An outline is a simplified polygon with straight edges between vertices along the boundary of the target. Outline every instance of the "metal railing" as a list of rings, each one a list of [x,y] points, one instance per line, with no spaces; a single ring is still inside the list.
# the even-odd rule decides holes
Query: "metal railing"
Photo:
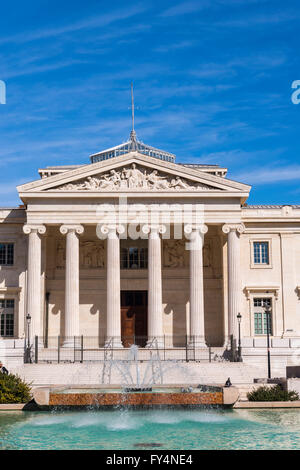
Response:
[[[159,355],[161,361],[173,360],[184,361],[188,362],[193,361],[211,362],[214,358],[215,354],[211,347],[201,348],[197,337],[182,335],[165,335],[149,339],[147,336],[131,336],[119,338],[115,337],[106,338],[106,337],[75,336],[71,337],[57,336],[52,336],[47,338],[47,342],[41,337],[36,336],[30,347],[30,351],[25,351],[24,358],[24,362],[43,363],[77,363],[103,361],[107,363],[107,359],[128,360],[129,347],[134,344],[139,346],[138,358],[142,361],[150,361],[153,354]]]

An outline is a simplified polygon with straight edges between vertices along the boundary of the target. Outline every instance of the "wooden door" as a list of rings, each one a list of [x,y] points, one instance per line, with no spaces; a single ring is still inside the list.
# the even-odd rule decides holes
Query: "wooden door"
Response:
[[[121,307],[121,329],[122,343],[124,347],[130,347],[135,341],[135,315],[133,306],[129,306],[131,307]]]
[[[129,347],[133,344],[136,344],[141,347],[145,347],[147,340],[147,291],[121,291],[121,330],[122,342],[124,347]]]

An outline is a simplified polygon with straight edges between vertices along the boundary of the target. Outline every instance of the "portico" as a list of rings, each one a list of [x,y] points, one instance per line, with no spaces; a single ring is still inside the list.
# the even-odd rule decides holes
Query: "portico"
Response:
[[[60,336],[65,346],[81,335],[97,337],[99,346],[113,342],[114,347],[122,347],[121,291],[142,291],[147,293],[147,324],[146,345],[154,341],[161,345],[164,335],[172,336],[174,345],[179,344],[186,338],[198,348],[205,348],[209,345],[221,346],[229,344],[231,336],[236,337],[236,316],[240,308],[240,235],[244,229],[241,219],[241,199],[246,198],[249,188],[239,183],[224,181],[222,177],[206,174],[168,162],[161,162],[132,151],[109,162],[95,163],[79,169],[67,171],[68,177],[61,173],[19,187],[20,196],[27,205],[27,222],[23,229],[28,238],[27,307],[32,317],[32,334],[44,338],[46,330],[49,336]],[[45,293],[48,293],[49,305],[45,305]],[[45,309],[50,307],[50,313],[46,319]],[[42,265],[46,273],[42,277]]]

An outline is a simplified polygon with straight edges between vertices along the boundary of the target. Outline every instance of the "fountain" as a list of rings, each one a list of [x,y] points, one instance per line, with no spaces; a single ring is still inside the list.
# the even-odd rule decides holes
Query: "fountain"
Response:
[[[143,376],[140,369],[139,352],[139,347],[134,344],[130,346],[127,360],[116,360],[111,357],[105,357],[102,375],[102,383],[105,383],[106,376],[110,380],[112,368],[116,368],[123,380],[121,384],[123,391],[127,393],[132,392],[147,392],[152,391],[152,386],[158,382],[163,385],[163,370],[157,347],[154,351],[153,345],[157,346],[154,340],[150,345],[150,358],[146,369]]]
[[[34,390],[34,400],[41,409],[56,407],[87,407],[104,408],[124,406],[128,407],[185,406],[218,406],[227,405],[232,406],[238,398],[238,390],[234,387],[212,386],[208,385],[202,386],[190,384],[183,384],[172,386],[164,384],[164,373],[169,369],[178,368],[185,370],[183,365],[179,365],[176,361],[165,361],[163,365],[154,339],[143,352],[147,352],[148,357],[146,367],[144,367],[144,360],[139,358],[139,347],[134,344],[129,347],[127,359],[114,359],[111,344],[106,345],[101,379],[102,385],[97,387],[91,386],[81,386],[76,385],[59,387],[43,387]],[[111,385],[113,373],[118,375],[118,385]]]

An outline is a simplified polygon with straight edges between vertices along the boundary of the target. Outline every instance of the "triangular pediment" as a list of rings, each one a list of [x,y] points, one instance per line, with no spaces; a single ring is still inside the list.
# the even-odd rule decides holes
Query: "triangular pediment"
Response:
[[[197,170],[173,163],[163,161],[134,152],[107,160],[87,165],[36,181],[19,186],[18,190],[20,194],[37,192],[76,193],[84,193],[89,192],[94,193],[147,192],[209,192],[214,191],[247,192],[251,190],[249,186]]]

